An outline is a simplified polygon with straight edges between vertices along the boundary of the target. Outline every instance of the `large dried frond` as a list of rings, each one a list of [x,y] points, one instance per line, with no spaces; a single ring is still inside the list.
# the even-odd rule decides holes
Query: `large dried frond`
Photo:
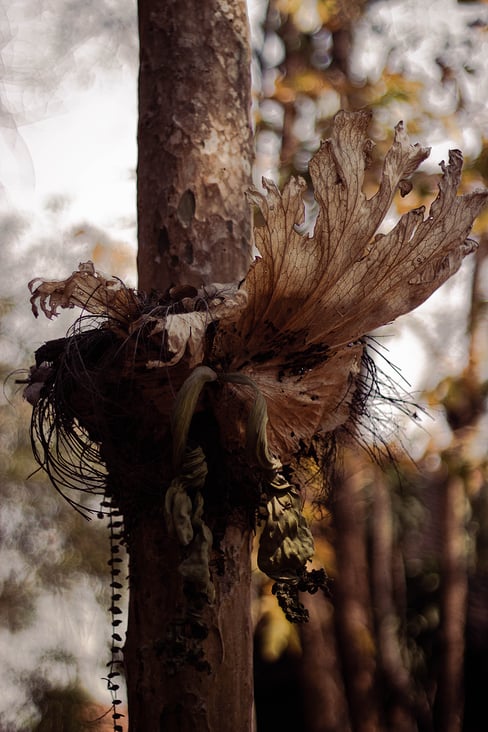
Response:
[[[443,176],[439,184],[439,193],[425,220],[423,207],[405,214],[388,235],[376,234],[398,189],[404,194],[410,189],[408,178],[429,154],[429,149],[410,144],[401,122],[397,125],[393,144],[385,158],[380,185],[375,195],[368,200],[362,191],[365,170],[372,146],[365,133],[371,116],[368,112],[351,113],[341,112],[336,115],[331,139],[325,141],[310,163],[310,173],[319,210],[313,236],[302,235],[297,228],[303,221],[303,181],[292,179],[280,194],[275,185],[265,180],[266,196],[254,190],[251,198],[261,209],[265,224],[254,231],[260,254],[243,285],[249,294],[249,303],[238,326],[250,349],[260,349],[270,333],[296,335],[293,346],[300,345],[300,335],[306,344],[325,343],[331,348],[353,341],[375,328],[416,307],[456,271],[463,257],[473,246],[466,240],[474,220],[487,200],[488,192],[483,190],[457,197],[463,158],[459,151],[451,151],[449,165],[441,164]],[[268,335],[262,340],[263,325]]]
[[[331,138],[325,141],[310,162],[310,174],[319,211],[312,236],[299,232],[304,218],[304,180],[290,179],[281,193],[273,183],[264,180],[265,194],[253,189],[251,199],[260,209],[265,223],[254,231],[260,256],[253,264],[243,284],[249,300],[240,317],[226,332],[225,321],[221,323],[221,335],[216,349],[234,368],[249,373],[268,399],[271,444],[282,456],[297,449],[298,443],[308,442],[314,433],[329,431],[344,423],[350,413],[356,378],[359,374],[363,336],[418,306],[458,269],[464,256],[476,245],[467,238],[475,218],[486,203],[488,192],[484,190],[457,196],[462,166],[462,154],[451,150],[448,164],[441,163],[442,173],[438,195],[426,217],[423,206],[404,215],[388,234],[377,233],[398,190],[405,196],[412,187],[408,179],[430,152],[428,148],[410,144],[402,123],[397,124],[393,143],[385,158],[378,191],[368,199],[362,190],[372,145],[366,134],[371,114],[340,112],[336,115]]]

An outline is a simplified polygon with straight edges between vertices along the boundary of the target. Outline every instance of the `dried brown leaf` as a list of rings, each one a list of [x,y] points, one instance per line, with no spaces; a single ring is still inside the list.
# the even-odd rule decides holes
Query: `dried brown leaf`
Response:
[[[334,430],[349,418],[351,409],[351,399],[355,389],[355,377],[359,373],[362,345],[356,345],[324,358],[312,368],[302,369],[298,373],[283,372],[283,362],[277,357],[264,364],[254,366],[246,365],[240,370],[253,380],[266,400],[268,416],[268,441],[271,451],[285,463],[315,434]],[[245,442],[244,429],[237,431],[237,424],[245,425],[254,400],[254,392],[243,387],[226,384],[225,399],[221,394],[215,408],[222,422],[226,443],[231,449],[236,450]],[[223,427],[232,423],[232,430]]]
[[[292,179],[280,194],[274,184],[265,181],[266,196],[254,190],[251,198],[261,209],[266,225],[255,230],[256,241],[261,257],[253,266],[243,285],[249,294],[249,304],[238,326],[251,351],[262,349],[262,326],[275,333],[295,334],[295,346],[302,336],[304,344],[323,343],[332,348],[352,341],[421,303],[456,270],[465,254],[472,249],[464,244],[474,220],[486,202],[487,192],[481,191],[457,197],[463,155],[451,150],[449,165],[442,164],[443,176],[439,185],[439,194],[424,222],[422,208],[404,215],[388,236],[375,235],[387,212],[397,189],[405,190],[406,180],[429,154],[429,149],[410,144],[402,124],[397,125],[393,144],[385,158],[380,186],[376,194],[368,200],[362,192],[366,157],[369,149],[366,130],[371,116],[365,112],[353,113],[339,112],[335,119],[332,138],[324,142],[310,163],[310,172],[319,209],[313,236],[302,235],[296,229],[303,221],[303,181]]]
[[[37,300],[43,313],[50,319],[57,315],[59,308],[68,308],[79,307],[86,312],[93,315],[103,315],[117,320],[128,319],[137,311],[137,302],[133,291],[126,288],[118,278],[108,278],[95,270],[93,262],[79,263],[79,269],[73,272],[68,279],[57,281],[47,281],[37,277],[29,282],[28,286],[32,296],[30,300],[33,313],[37,318],[39,314]]]
[[[84,262],[66,280],[52,281],[35,278],[27,284],[32,295],[30,300],[35,317],[39,316],[39,308],[50,319],[57,315],[60,308],[71,308],[78,307],[88,314],[106,316],[130,335],[144,328],[146,336],[150,338],[159,357],[147,360],[146,365],[149,369],[173,366],[184,359],[188,368],[193,368],[204,360],[206,342],[206,331],[209,325],[225,318],[228,325],[236,320],[247,302],[247,293],[233,285],[223,284],[212,284],[200,291],[187,287],[172,288],[170,294],[175,303],[186,312],[173,312],[171,305],[156,308],[148,313],[140,315],[145,301],[134,289],[128,288],[117,278],[109,278],[96,271],[92,262]],[[199,311],[195,309],[204,303],[205,307]]]
[[[216,348],[234,369],[249,373],[268,400],[270,443],[284,461],[300,440],[307,442],[317,431],[333,429],[348,418],[361,349],[357,342],[370,331],[417,307],[457,270],[464,257],[474,246],[467,238],[474,220],[488,200],[487,190],[457,196],[463,159],[460,151],[451,151],[448,166],[443,163],[438,195],[425,219],[423,207],[405,214],[387,235],[376,234],[398,190],[405,196],[410,187],[409,177],[429,154],[429,149],[410,144],[402,123],[396,126],[393,143],[384,160],[381,180],[377,193],[368,199],[361,190],[372,144],[365,136],[371,114],[340,112],[336,115],[331,138],[323,143],[309,165],[319,212],[312,237],[298,232],[304,218],[303,194],[305,182],[292,178],[280,194],[274,183],[263,181],[267,194],[252,190],[251,200],[260,207],[265,223],[254,231],[260,256],[251,267],[243,286],[250,298],[237,323],[222,334]]]
[[[194,298],[184,298],[188,311],[184,313],[172,313],[169,308],[165,315],[144,315],[131,325],[130,332],[135,332],[143,326],[150,325],[149,337],[156,342],[164,344],[163,348],[159,347],[159,359],[148,360],[147,368],[171,367],[183,360],[189,368],[194,368],[204,361],[207,344],[206,332],[210,324],[215,324],[221,319],[225,319],[228,328],[238,317],[247,302],[247,294],[233,286],[214,284],[205,289],[205,293],[198,293]],[[201,304],[203,294],[205,298],[205,310],[195,310],[195,304]]]
[[[164,335],[164,349],[159,359],[147,361],[147,368],[156,368],[173,366],[187,356],[189,368],[193,368],[203,361],[205,346],[205,335],[209,321],[207,312],[193,312],[180,314],[169,314],[164,317],[147,319],[145,323],[154,323],[149,335],[151,337]]]

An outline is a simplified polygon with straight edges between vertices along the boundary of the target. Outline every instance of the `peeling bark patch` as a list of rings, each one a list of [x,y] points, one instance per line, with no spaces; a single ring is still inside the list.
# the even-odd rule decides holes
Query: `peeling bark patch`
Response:
[[[188,228],[195,214],[196,204],[195,196],[192,190],[187,189],[180,198],[177,210],[177,216],[179,221],[184,228]]]

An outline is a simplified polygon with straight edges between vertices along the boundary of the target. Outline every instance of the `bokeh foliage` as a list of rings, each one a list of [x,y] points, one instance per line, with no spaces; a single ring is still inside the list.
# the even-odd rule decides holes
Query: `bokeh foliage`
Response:
[[[305,719],[306,730],[401,728],[441,729],[451,714],[456,729],[477,729],[475,720],[483,706],[483,689],[479,679],[486,674],[486,625],[480,609],[487,600],[486,548],[488,479],[485,440],[487,378],[486,359],[486,213],[480,216],[473,231],[481,243],[462,282],[464,317],[463,351],[449,370],[434,363],[415,394],[422,417],[422,430],[412,432],[401,416],[392,414],[387,439],[387,460],[378,466],[353,446],[343,453],[341,468],[334,477],[325,512],[310,511],[319,558],[336,583],[332,599],[318,598],[316,611],[310,610],[312,628],[288,629],[269,600],[269,587],[263,577],[257,600],[257,675],[272,695],[276,679],[294,678],[294,705]],[[422,29],[416,3],[347,3],[350,13],[341,13],[342,3],[286,3],[275,1],[267,7],[261,68],[263,82],[257,121],[258,172],[283,180],[291,173],[307,177],[306,163],[328,131],[332,114],[339,108],[374,109],[374,137],[379,140],[365,191],[374,192],[380,171],[376,163],[390,143],[388,127],[403,118],[411,136],[426,144],[449,138],[452,147],[468,148],[463,180],[464,190],[486,185],[486,141],[483,134],[483,107],[468,81],[483,84],[487,12],[483,3],[471,3],[467,15],[451,2],[449,10],[462,32],[447,24]],[[415,174],[412,194],[395,202],[392,220],[413,205],[430,205],[439,175],[432,164]],[[446,359],[435,343],[444,336],[446,348],[451,324],[444,311],[426,326],[414,316],[409,327],[414,335],[418,327],[423,347]],[[401,37],[401,27],[408,28],[417,47],[431,33],[422,71],[413,67]],[[368,56],[367,43],[374,35],[386,50],[373,74],[367,62],[361,71],[361,55]],[[258,697],[258,718],[266,729],[269,703],[262,692]],[[321,655],[316,647],[321,636],[328,649]],[[466,146],[468,121],[473,135]],[[463,727],[463,685],[466,689]],[[263,159],[259,169],[260,140]]]

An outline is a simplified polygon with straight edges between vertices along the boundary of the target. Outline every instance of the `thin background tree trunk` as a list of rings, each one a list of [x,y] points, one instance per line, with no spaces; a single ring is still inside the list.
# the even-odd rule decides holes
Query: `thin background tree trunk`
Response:
[[[442,524],[443,536],[441,562],[442,583],[441,602],[441,637],[440,641],[438,689],[434,711],[436,728],[445,732],[458,732],[462,729],[463,711],[463,665],[465,650],[465,634],[467,591],[467,575],[465,522],[466,500],[465,487],[461,477],[451,476],[442,487],[443,509]]]
[[[366,499],[362,474],[350,472],[336,487],[332,507],[336,537],[337,576],[341,579],[334,586],[333,595],[337,638],[349,710],[351,727],[354,732],[376,732],[380,727],[375,681],[376,669],[376,652],[371,613],[371,598],[368,584],[369,572],[366,551]],[[348,470],[352,471],[357,462],[351,459]]]
[[[388,700],[384,705],[384,712],[386,719],[386,727],[401,732],[412,732],[429,729],[429,710],[427,699],[421,692],[416,690],[410,672],[402,655],[401,638],[401,623],[400,612],[402,604],[396,595],[395,576],[395,564],[402,560],[395,545],[394,514],[388,485],[383,474],[377,469],[373,486],[371,552],[371,573],[373,597],[373,611],[375,615],[379,670],[383,678],[380,682]],[[405,571],[402,565],[402,579]]]
[[[139,289],[164,291],[171,286],[189,284],[197,287],[215,282],[238,282],[248,269],[251,249],[251,212],[244,195],[251,182],[252,140],[250,121],[250,54],[245,1],[204,0],[139,0],[140,67],[139,88],[138,167]],[[250,610],[250,528],[245,512],[234,511],[228,522],[219,548],[225,574],[213,573],[217,601],[202,612],[210,634],[202,644],[212,669],[210,674],[186,664],[172,674],[167,662],[172,653],[171,640],[175,635],[175,621],[186,601],[177,567],[180,560],[179,548],[165,530],[163,503],[164,488],[171,476],[171,467],[155,456],[153,469],[167,474],[150,476],[150,484],[162,494],[146,512],[131,521],[128,543],[130,562],[130,599],[125,659],[131,732],[207,732],[248,731],[252,729],[252,634]],[[132,489],[138,492],[137,475]]]
[[[350,732],[351,728],[349,722],[347,705],[336,644],[332,603],[318,593],[313,595],[303,594],[302,600],[310,615],[308,623],[303,623],[300,627],[300,637],[302,649],[302,656],[300,666],[300,673],[303,690],[305,719],[307,732]]]

